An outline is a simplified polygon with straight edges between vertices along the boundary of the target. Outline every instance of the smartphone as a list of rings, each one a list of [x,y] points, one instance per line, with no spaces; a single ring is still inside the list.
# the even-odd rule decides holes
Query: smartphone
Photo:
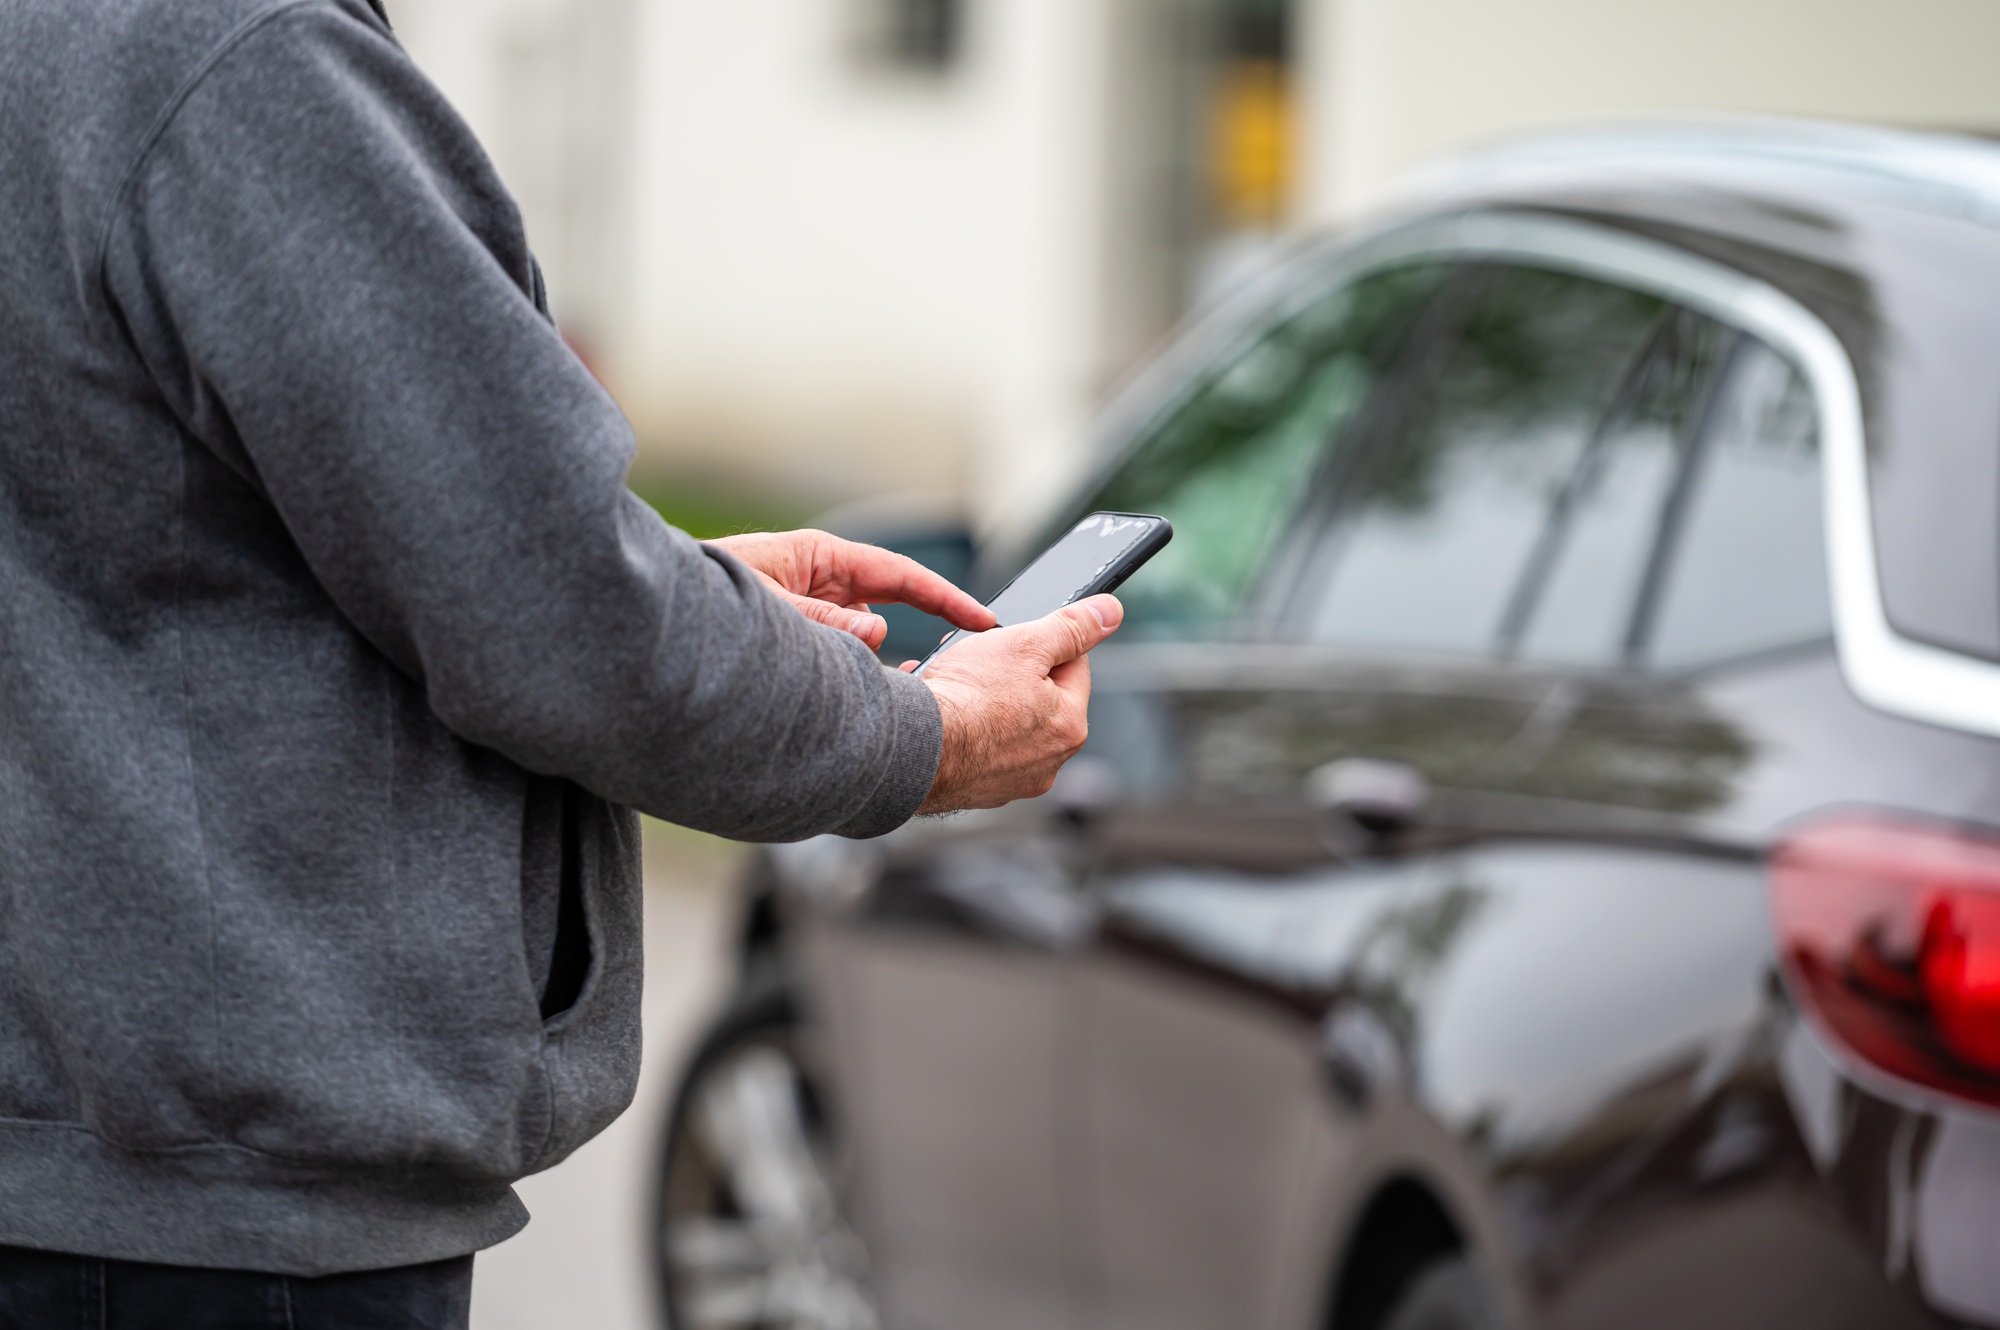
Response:
[[[1115,589],[1172,539],[1172,525],[1162,516],[1097,511],[1085,517],[1018,574],[988,604],[1002,627],[1035,620],[1087,596]],[[913,672],[920,675],[940,654],[971,633],[959,629],[947,635]]]

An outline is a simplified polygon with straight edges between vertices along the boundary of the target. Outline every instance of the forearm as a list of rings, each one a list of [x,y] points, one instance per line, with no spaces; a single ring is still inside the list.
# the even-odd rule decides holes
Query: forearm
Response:
[[[463,646],[476,667],[454,670],[444,689],[432,689],[433,705],[461,734],[667,820],[741,839],[782,841],[825,832],[872,836],[899,824],[915,811],[933,783],[942,739],[937,703],[923,683],[883,669],[858,639],[808,622],[770,594],[736,561],[703,549],[644,512],[634,512],[618,558],[590,561],[588,553],[539,599],[551,602],[540,614],[494,613],[496,632]]]

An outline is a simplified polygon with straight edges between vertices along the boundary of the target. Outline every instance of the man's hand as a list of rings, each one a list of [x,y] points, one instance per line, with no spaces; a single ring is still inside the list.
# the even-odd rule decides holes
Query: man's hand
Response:
[[[1081,747],[1086,737],[1090,679],[1087,652],[1110,636],[1122,621],[1123,607],[1115,597],[1101,593],[1032,622],[993,630],[959,642],[932,663],[923,677],[938,699],[945,729],[939,770],[920,814],[992,807],[1048,792],[1061,765]]]
[[[736,535],[706,542],[745,563],[776,594],[808,618],[856,636],[873,648],[879,648],[887,632],[886,621],[870,612],[870,601],[906,604],[942,618],[957,627],[981,631],[995,623],[992,612],[944,578],[908,558],[877,547],[849,541],[813,529],[781,533]]]

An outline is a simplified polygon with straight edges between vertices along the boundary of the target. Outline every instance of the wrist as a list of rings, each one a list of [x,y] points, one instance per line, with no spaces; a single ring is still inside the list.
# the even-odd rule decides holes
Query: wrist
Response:
[[[919,816],[954,811],[964,807],[957,799],[963,788],[969,766],[970,728],[966,711],[952,689],[933,686],[925,679],[937,703],[942,731],[938,768],[928,795],[917,811]]]

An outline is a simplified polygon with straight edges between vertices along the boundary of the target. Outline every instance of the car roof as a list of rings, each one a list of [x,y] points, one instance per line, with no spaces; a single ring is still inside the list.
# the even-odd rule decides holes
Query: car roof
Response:
[[[1590,128],[1544,132],[1495,142],[1433,162],[1398,181],[1387,197],[1407,207],[1434,207],[1450,199],[1552,185],[1583,172],[1600,181],[1607,177],[1727,189],[1753,183],[1757,188],[1867,200],[2000,230],[2000,144],[1966,136],[1819,122],[1747,117],[1701,117],[1629,122]]]

